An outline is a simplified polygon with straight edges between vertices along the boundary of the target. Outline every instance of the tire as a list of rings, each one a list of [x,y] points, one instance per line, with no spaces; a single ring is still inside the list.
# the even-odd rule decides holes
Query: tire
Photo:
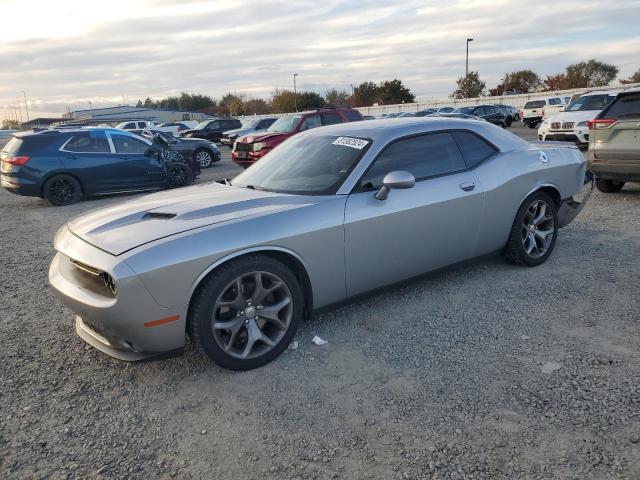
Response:
[[[280,355],[289,345],[302,321],[304,297],[301,285],[292,271],[280,261],[264,255],[253,255],[231,261],[215,270],[197,291],[191,304],[187,331],[194,344],[211,359],[221,367],[232,370],[248,370],[262,366]],[[262,290],[255,289],[257,274],[261,279]],[[249,345],[251,337],[254,341]]]
[[[551,254],[555,246],[558,232],[557,206],[552,198],[541,190],[527,197],[519,208],[514,220],[510,234],[504,252],[507,259],[511,262],[519,265],[533,267],[544,263]],[[535,223],[537,216],[540,223]],[[544,204],[544,211],[540,210]],[[550,240],[548,235],[552,235]]]
[[[192,184],[194,180],[194,175],[192,169],[187,164],[180,162],[172,162],[166,165],[167,184],[167,188],[178,188],[188,186]]]
[[[607,193],[617,193],[621,191],[625,184],[625,182],[620,182],[609,180],[596,180],[596,187],[600,192]]]
[[[539,122],[530,122],[525,125],[529,126],[527,127],[533,129],[537,127],[538,123]]]
[[[75,178],[66,174],[57,174],[48,179],[43,186],[43,196],[49,203],[55,206],[63,206],[75,203],[82,199],[83,193],[80,182]]]
[[[498,125],[499,126],[504,129],[505,127],[506,129],[506,126],[504,122],[499,122]]]
[[[195,151],[193,157],[195,161],[199,164],[200,168],[204,169],[205,168],[209,168],[213,163],[213,156],[210,150],[202,148]]]

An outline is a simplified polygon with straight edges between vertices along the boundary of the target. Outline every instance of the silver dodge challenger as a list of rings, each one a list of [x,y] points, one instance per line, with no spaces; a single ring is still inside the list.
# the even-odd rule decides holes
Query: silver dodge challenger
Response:
[[[50,286],[75,315],[76,332],[91,345],[116,358],[131,361],[164,356],[184,350],[186,336],[216,363],[228,369],[243,370],[262,366],[288,347],[302,320],[318,308],[455,263],[500,250],[509,261],[525,266],[539,266],[552,254],[559,230],[576,216],[588,198],[586,161],[574,146],[529,143],[502,129],[486,122],[435,117],[366,121],[317,128],[291,138],[234,179],[158,193],[85,214],[62,227],[54,238],[56,253],[49,270]]]

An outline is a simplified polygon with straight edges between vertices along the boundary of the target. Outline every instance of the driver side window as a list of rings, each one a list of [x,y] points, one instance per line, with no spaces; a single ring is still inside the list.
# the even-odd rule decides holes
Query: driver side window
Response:
[[[431,177],[457,172],[466,169],[466,165],[458,148],[451,134],[447,132],[416,136],[396,141],[389,145],[365,174],[360,183],[362,190],[377,189],[381,187],[384,176],[393,171],[406,171],[414,175],[416,182]]]
[[[212,121],[206,126],[206,130],[214,130],[218,129],[218,122],[216,121]]]

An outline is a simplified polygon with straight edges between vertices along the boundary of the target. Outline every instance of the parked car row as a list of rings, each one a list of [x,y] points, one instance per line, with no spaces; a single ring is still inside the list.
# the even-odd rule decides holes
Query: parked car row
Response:
[[[429,108],[415,112],[398,112],[382,114],[379,118],[393,118],[422,117],[443,114],[453,113],[470,116],[482,119],[505,128],[509,127],[512,123],[520,118],[520,113],[514,106],[500,105],[480,105],[456,108],[449,106]]]

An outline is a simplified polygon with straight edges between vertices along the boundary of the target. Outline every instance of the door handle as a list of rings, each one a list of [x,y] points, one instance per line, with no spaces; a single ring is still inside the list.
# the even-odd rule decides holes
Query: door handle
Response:
[[[476,185],[472,182],[464,182],[459,185],[459,186],[462,190],[468,192],[474,190],[475,186]]]

